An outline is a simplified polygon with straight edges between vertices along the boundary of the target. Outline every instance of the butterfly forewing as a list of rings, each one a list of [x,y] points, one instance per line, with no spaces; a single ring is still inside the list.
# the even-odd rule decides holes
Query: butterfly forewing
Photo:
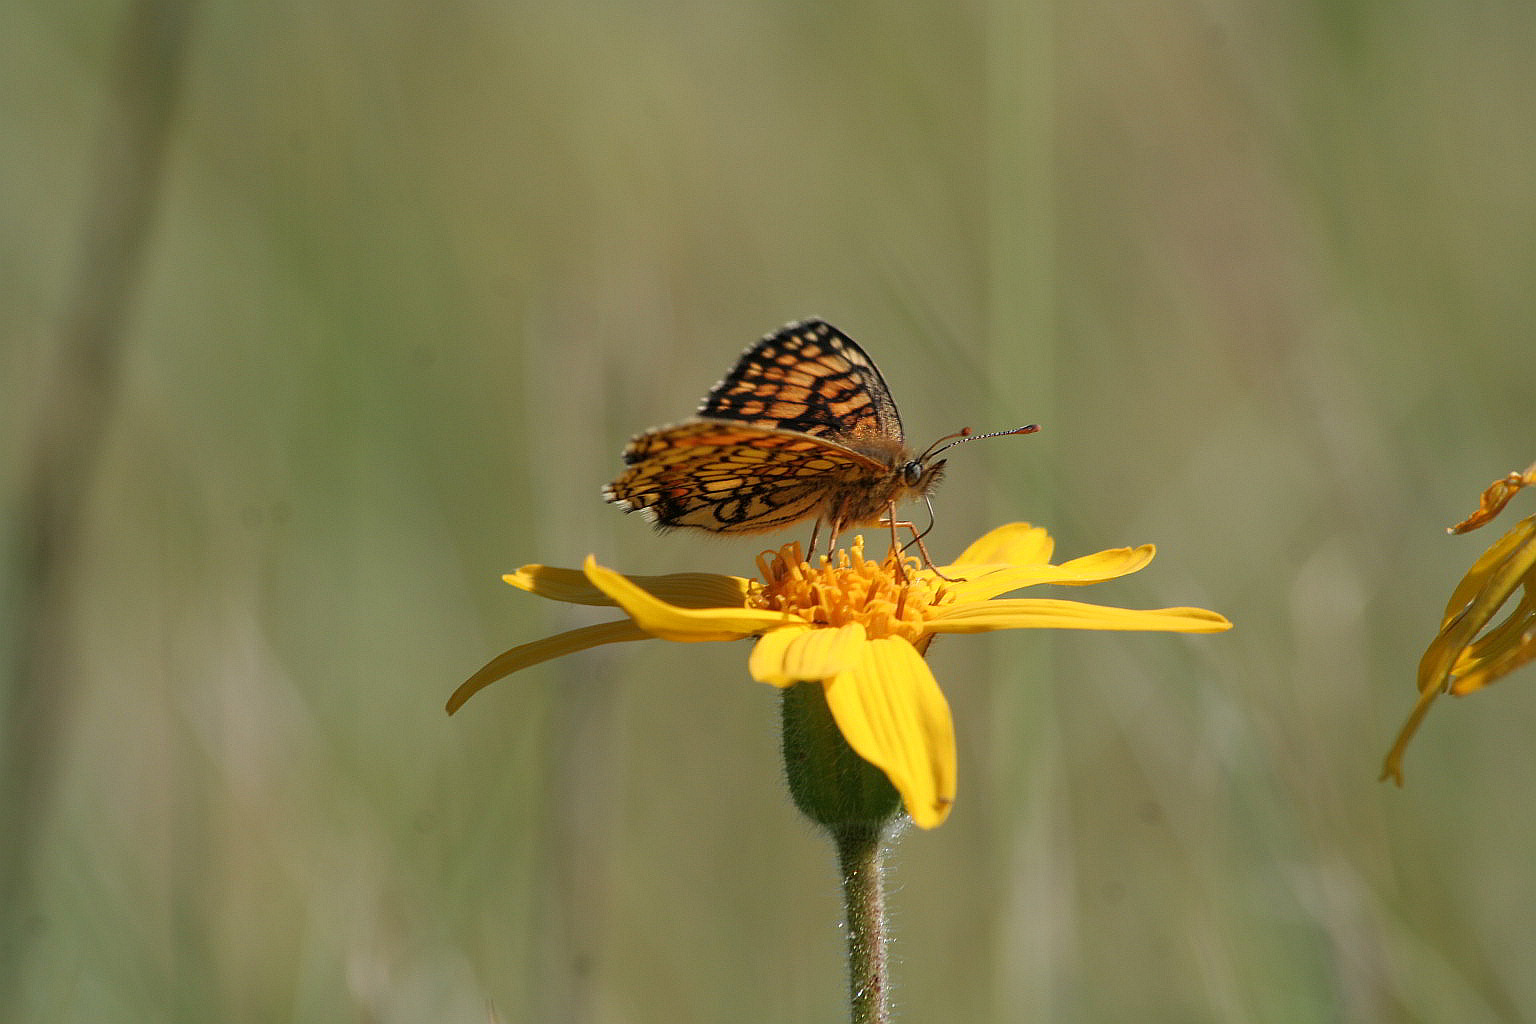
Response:
[[[904,437],[900,417],[885,381],[871,359],[848,336],[824,321],[812,319],[786,325],[745,352],[731,372],[711,391],[698,412],[702,418],[729,420],[835,439],[878,436],[900,443]]]

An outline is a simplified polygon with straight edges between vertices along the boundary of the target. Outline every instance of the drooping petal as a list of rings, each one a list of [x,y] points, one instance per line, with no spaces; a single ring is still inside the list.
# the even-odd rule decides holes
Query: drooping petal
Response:
[[[847,670],[860,658],[866,635],[864,627],[857,622],[837,628],[815,628],[807,624],[776,629],[759,638],[749,660],[749,672],[755,680],[786,688],[798,682],[820,682]]]
[[[1048,628],[1122,630],[1151,630],[1181,632],[1221,632],[1231,627],[1231,623],[1218,613],[1198,608],[1174,608],[1139,610],[1052,599],[1008,599],[942,608],[927,624],[928,631],[936,633],[974,633],[1013,628]]]
[[[747,589],[747,580],[737,577],[706,573],[681,573],[659,576],[625,575],[630,582],[658,599],[686,608],[742,607]],[[594,586],[584,573],[578,570],[530,564],[502,577],[506,583],[542,597],[567,603],[598,606],[616,606],[617,602]]]
[[[654,596],[621,574],[600,566],[591,555],[584,562],[584,572],[593,586],[617,603],[646,632],[663,639],[680,642],[701,642],[737,639],[781,626],[793,619],[785,613],[739,607],[687,608],[669,603]]]
[[[939,826],[948,815],[956,792],[956,756],[953,723],[949,706],[925,661],[906,640],[893,637],[863,642],[856,664],[825,682],[826,701],[845,739],[858,755],[883,770],[899,793],[915,823],[926,830]]]
[[[800,636],[815,629],[808,622],[798,626],[788,625],[765,633],[758,638],[749,657],[748,669],[752,679],[782,688],[790,686],[798,681],[784,672],[784,656],[790,644]]]
[[[457,688],[447,703],[447,712],[452,714],[477,692],[492,683],[512,673],[550,659],[609,643],[649,639],[650,635],[629,619],[583,627],[514,647],[493,659]]]
[[[1150,563],[1156,553],[1153,544],[1138,547],[1112,549],[1070,560],[1060,565],[1043,564],[1018,566],[1001,566],[989,571],[978,572],[978,566],[954,565],[941,569],[947,575],[960,575],[966,578],[945,586],[959,602],[984,601],[1023,587],[1042,584],[1083,585],[1106,581],[1136,572]]]
[[[1449,693],[1459,696],[1481,689],[1518,668],[1536,659],[1536,581],[1526,582],[1523,597],[1513,612],[1502,623],[1468,647],[1451,670]]]
[[[1054,541],[1044,528],[1021,522],[1015,522],[994,528],[975,541],[952,563],[952,567],[977,564],[1000,564],[1019,566],[1048,563],[1054,549]]]
[[[1493,618],[1519,585],[1536,567],[1536,515],[1519,523],[1478,559],[1455,590],[1447,607],[1440,631],[1420,660],[1418,684],[1421,693],[1443,690],[1446,686],[1452,669],[1463,651]]]
[[[1432,704],[1444,691],[1462,695],[1487,685],[1508,672],[1536,658],[1536,644],[1526,627],[1536,627],[1536,615],[1530,606],[1532,581],[1536,579],[1536,515],[1520,522],[1480,556],[1455,589],[1445,609],[1440,630],[1421,657],[1418,672],[1419,697],[1385,759],[1381,777],[1403,785],[1402,764],[1406,749]],[[1526,593],[1510,618],[1479,639],[1478,635],[1522,582]],[[1503,505],[1495,498],[1488,519]]]
[[[1487,591],[1493,574],[1508,563],[1512,556],[1518,557],[1521,550],[1531,551],[1530,545],[1536,540],[1536,515],[1518,523],[1483,553],[1474,563],[1457,586],[1447,603],[1441,626],[1442,631],[1469,606],[1478,594]]]
[[[1481,495],[1479,509],[1467,518],[1447,529],[1448,533],[1463,534],[1481,527],[1498,515],[1519,490],[1536,484],[1536,462],[1522,472],[1511,472],[1501,479],[1493,482]]]

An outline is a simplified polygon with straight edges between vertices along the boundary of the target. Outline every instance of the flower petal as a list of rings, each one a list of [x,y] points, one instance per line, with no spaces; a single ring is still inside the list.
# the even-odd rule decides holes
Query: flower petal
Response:
[[[1407,747],[1433,703],[1447,689],[1458,695],[1473,692],[1536,656],[1519,626],[1510,625],[1520,620],[1530,597],[1530,582],[1520,605],[1507,621],[1474,643],[1474,639],[1523,581],[1529,581],[1536,572],[1536,515],[1520,522],[1481,555],[1455,589],[1445,611],[1440,630],[1421,657],[1418,672],[1419,697],[1385,759],[1380,778],[1403,784],[1402,762]]]
[[[1084,585],[1106,581],[1136,572],[1150,563],[1156,553],[1153,544],[1134,548],[1112,549],[1070,560],[1060,565],[1042,564],[1003,566],[978,573],[975,566],[956,565],[944,568],[946,574],[951,570],[968,578],[946,586],[960,602],[984,601],[1023,587],[1041,584]]]
[[[781,687],[791,686],[798,682],[820,682],[847,670],[858,661],[867,638],[863,625],[853,623],[837,628],[816,628],[807,624],[776,629],[759,638],[749,660],[749,670],[754,679]]]
[[[1523,548],[1528,547],[1536,537],[1536,516],[1531,516],[1519,522],[1482,554],[1475,562],[1455,589],[1447,604],[1441,626],[1442,631],[1455,619],[1462,615],[1477,594],[1486,590],[1493,575]]]
[[[626,575],[629,581],[655,597],[683,608],[740,607],[744,602],[748,581],[739,577],[705,573],[682,573],[657,576]],[[502,577],[506,583],[548,599],[574,604],[615,607],[616,602],[594,586],[581,570],[565,569],[530,563]]]
[[[557,657],[609,643],[649,639],[650,635],[629,619],[583,627],[515,647],[496,657],[457,688],[447,703],[447,712],[452,715],[473,695],[488,685],[514,672]]]
[[[1521,472],[1511,472],[1501,479],[1493,482],[1480,496],[1480,506],[1478,510],[1462,521],[1447,529],[1447,533],[1462,534],[1481,527],[1498,515],[1520,489],[1536,484],[1536,463]]]
[[[1105,550],[1063,562],[1057,569],[1061,576],[1056,582],[1066,585],[1080,585],[1107,581],[1137,572],[1152,561],[1156,553],[1155,545],[1146,544],[1133,548],[1125,547]]]
[[[764,632],[796,620],[784,613],[739,607],[687,608],[669,603],[654,596],[621,574],[598,565],[590,555],[584,563],[584,571],[593,586],[615,601],[644,631],[663,639],[682,642],[700,642],[735,639]]]
[[[944,608],[933,616],[926,628],[933,633],[973,633],[1012,628],[1048,628],[1126,630],[1158,630],[1178,632],[1219,632],[1231,628],[1231,623],[1218,613],[1198,608],[1174,608],[1139,610],[1052,599],[1007,599]]]
[[[926,830],[944,822],[953,803],[956,787],[956,754],[953,724],[949,706],[926,663],[908,641],[898,638],[883,638],[862,643],[856,664],[824,683],[828,706],[847,742],[861,757],[883,770],[899,793],[914,822]]]
[[[1485,687],[1510,672],[1536,659],[1536,588],[1536,581],[1527,582],[1524,596],[1516,608],[1505,621],[1470,645],[1457,661],[1450,674],[1450,693],[1461,696]]]
[[[1049,562],[1055,543],[1045,529],[1023,522],[1015,522],[994,528],[975,541],[951,564],[955,567],[971,564],[1003,564],[1018,566]]]
[[[782,688],[790,686],[799,681],[784,672],[784,657],[789,645],[801,635],[814,629],[808,622],[799,626],[790,625],[764,633],[757,640],[749,657],[748,670],[753,679]]]
[[[1523,580],[1536,569],[1536,515],[1520,522],[1478,559],[1455,590],[1447,607],[1440,631],[1421,657],[1418,678],[1419,692],[1444,689],[1454,666],[1464,650],[1493,618]]]

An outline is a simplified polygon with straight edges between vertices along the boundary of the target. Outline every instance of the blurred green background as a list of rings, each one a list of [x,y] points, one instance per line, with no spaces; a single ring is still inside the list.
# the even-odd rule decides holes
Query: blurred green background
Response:
[[[744,645],[627,645],[571,657],[494,686],[450,720],[441,705],[458,681],[510,645],[604,617],[519,595],[497,578],[523,562],[745,573],[763,542],[653,533],[599,500],[631,433],[685,416],[746,345],[786,320],[819,313],[879,359],[913,439],[1041,421],[1043,432],[955,451],[930,547],[941,560],[991,524],[1020,518],[1049,525],[1064,556],[1153,541],[1159,558],[1139,576],[1069,596],[1129,606],[1205,605],[1235,620],[1225,636],[1005,634],[935,645],[930,659],[956,710],[962,788],[949,823],[899,842],[891,882],[902,1021],[1503,1021],[1536,1019],[1536,825],[1531,824],[1536,673],[1435,710],[1408,756],[1405,790],[1376,782],[1380,758],[1413,701],[1415,666],[1453,584],[1502,527],[1447,539],[1488,481],[1532,461],[1536,302],[1536,7],[1526,2],[794,3],[106,4],[21,2],[0,12],[0,421],[5,431],[5,896],[0,1019],[19,1021],[803,1022],[845,1019],[842,938],[831,850],[792,809],[779,781],[775,694],[747,680]]]

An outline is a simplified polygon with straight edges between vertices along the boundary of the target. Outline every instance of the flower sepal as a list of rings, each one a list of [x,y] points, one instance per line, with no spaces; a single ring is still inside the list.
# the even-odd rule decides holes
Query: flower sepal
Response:
[[[787,782],[795,805],[811,820],[834,834],[851,829],[884,830],[902,810],[902,797],[883,770],[865,760],[849,746],[828,706],[825,687],[818,682],[799,682],[782,689],[781,708],[783,756]]]

